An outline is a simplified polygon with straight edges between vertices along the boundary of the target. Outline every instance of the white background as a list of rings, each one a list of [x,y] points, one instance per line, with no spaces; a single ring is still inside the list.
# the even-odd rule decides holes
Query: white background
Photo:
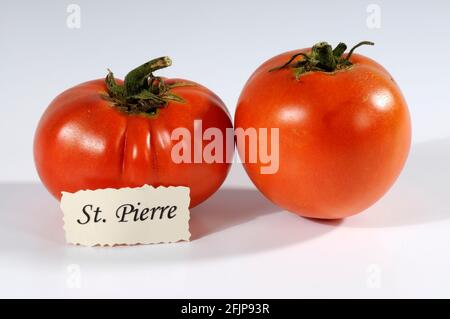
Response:
[[[377,297],[450,296],[449,258],[450,178],[450,89],[448,77],[450,69],[450,26],[448,1],[232,1],[2,1],[0,13],[0,69],[1,105],[0,130],[0,297],[23,296],[222,297]],[[61,216],[56,203],[39,184],[32,157],[33,134],[39,117],[53,98],[63,90],[84,81],[105,76],[108,66],[120,77],[134,67],[156,56],[167,55],[172,57],[175,65],[159,74],[190,79],[207,86],[221,96],[233,115],[239,93],[250,74],[265,60],[284,51],[310,46],[324,40],[336,45],[341,40],[351,45],[363,40],[373,40],[377,46],[360,48],[360,52],[377,60],[389,70],[400,85],[409,104],[413,123],[413,149],[405,171],[390,193],[365,213],[341,222],[321,223],[300,218],[276,208],[255,191],[242,170],[236,166],[222,189],[211,199],[193,211],[193,243],[112,249],[82,248],[65,245],[61,225]],[[67,28],[67,5],[77,3],[81,9],[81,29]],[[367,23],[371,3],[381,8],[381,28],[370,28]]]

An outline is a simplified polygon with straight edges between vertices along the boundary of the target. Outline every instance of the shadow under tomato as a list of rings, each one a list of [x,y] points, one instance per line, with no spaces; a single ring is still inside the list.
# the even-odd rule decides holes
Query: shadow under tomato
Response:
[[[1,199],[0,250],[6,254],[20,257],[25,262],[42,260],[67,261],[78,263],[90,263],[113,266],[123,264],[131,265],[163,263],[178,261],[183,262],[250,254],[272,250],[305,242],[335,229],[333,225],[323,225],[281,210],[266,199],[256,189],[223,187],[208,200],[191,211],[190,227],[193,241],[173,244],[143,245],[111,247],[85,247],[72,245],[65,243],[61,211],[57,201],[46,192],[42,185],[30,183],[19,184],[0,184]]]
[[[302,218],[294,214],[284,211],[270,202],[257,189],[224,187],[215,194],[206,202],[192,210],[191,215],[190,227],[192,236],[192,242],[198,250],[199,256],[207,253],[202,257],[216,257],[234,255],[241,255],[274,250],[291,245],[299,244],[320,236],[333,230],[338,222],[323,224],[307,219]],[[210,249],[206,249],[209,245],[215,245]]]
[[[261,195],[257,190],[242,188],[222,188],[208,200],[195,208],[191,210],[190,229],[192,235],[191,240],[196,240],[203,238],[220,231],[245,223],[250,222],[255,219],[265,215],[272,214],[280,210]]]

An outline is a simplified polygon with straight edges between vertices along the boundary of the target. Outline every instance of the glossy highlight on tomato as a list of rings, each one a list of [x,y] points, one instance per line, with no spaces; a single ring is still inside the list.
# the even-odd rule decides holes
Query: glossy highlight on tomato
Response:
[[[171,132],[176,128],[187,128],[193,136],[195,120],[201,120],[204,130],[210,127],[218,128],[225,134],[225,130],[232,127],[232,122],[225,106],[218,96],[203,86],[194,82],[180,79],[165,79],[154,76],[152,72],[163,67],[170,65],[170,58],[161,58],[153,60],[129,73],[124,81],[115,80],[111,72],[106,79],[99,79],[83,83],[67,90],[54,99],[45,112],[39,123],[35,134],[34,153],[36,168],[43,183],[56,198],[60,199],[62,191],[71,192],[88,189],[138,187],[146,184],[156,186],[186,186],[190,188],[191,207],[198,205],[218,189],[227,175],[231,162],[226,159],[219,163],[175,163],[171,157],[171,148],[178,142],[171,139]]]
[[[388,71],[370,58],[351,52],[344,54],[347,47],[342,42],[334,50],[328,43],[320,43],[311,48],[287,52],[269,59],[256,70],[245,85],[238,102],[235,117],[235,128],[279,128],[279,170],[274,174],[261,174],[261,160],[251,164],[241,156],[249,153],[248,144],[237,147],[247,173],[258,189],[273,202],[285,209],[305,217],[324,219],[339,219],[359,213],[373,204],[385,194],[400,174],[408,155],[411,141],[411,126],[407,104],[398,86]]]

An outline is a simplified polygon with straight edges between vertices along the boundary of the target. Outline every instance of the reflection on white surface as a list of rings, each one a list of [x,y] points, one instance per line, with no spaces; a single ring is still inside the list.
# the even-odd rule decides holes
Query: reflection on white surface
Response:
[[[344,297],[450,297],[450,256],[447,252],[450,239],[450,199],[448,195],[450,172],[447,168],[450,158],[450,139],[415,146],[405,171],[392,190],[379,202],[364,213],[341,222],[326,223],[302,218],[281,210],[266,200],[251,185],[240,165],[235,165],[225,185],[212,198],[193,210],[190,224],[194,241],[187,243],[106,248],[97,247],[91,248],[65,245],[61,214],[57,203],[39,184],[0,184],[0,297],[160,297],[196,298],[215,297],[255,298]]]

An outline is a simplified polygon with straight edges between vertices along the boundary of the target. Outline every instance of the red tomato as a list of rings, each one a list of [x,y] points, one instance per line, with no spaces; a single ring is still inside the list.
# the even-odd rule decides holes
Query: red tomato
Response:
[[[235,116],[235,128],[279,128],[279,170],[273,174],[261,174],[261,167],[265,165],[259,158],[253,164],[242,158],[243,154],[249,154],[249,143],[237,147],[247,173],[253,182],[264,195],[283,208],[303,216],[322,219],[339,219],[358,213],[372,205],[389,189],[401,172],[409,152],[411,137],[410,118],[406,102],[399,88],[390,75],[384,68],[369,58],[351,53],[345,55],[346,46],[342,43],[334,50],[326,43],[319,43],[311,49],[287,52],[272,58],[261,65],[248,80],[239,99]]]
[[[194,136],[194,120],[202,120],[203,131],[210,127],[221,129],[224,139],[226,128],[232,128],[232,123],[228,112],[220,98],[206,88],[193,82],[176,79],[164,79],[153,76],[152,72],[163,67],[170,65],[170,58],[162,58],[153,60],[129,73],[123,82],[116,83],[111,72],[106,81],[102,79],[86,82],[69,89],[58,96],[50,105],[41,119],[35,135],[34,152],[36,167],[42,182],[53,195],[59,199],[62,191],[71,192],[88,189],[132,187],[137,187],[147,184],[155,186],[190,186],[191,207],[196,206],[215,192],[223,182],[229,170],[231,160],[224,158],[222,162],[208,163],[175,163],[171,157],[172,147],[179,141],[171,139],[171,133],[176,128],[186,128]],[[209,141],[202,141],[203,148]],[[194,141],[190,147],[194,150]]]

